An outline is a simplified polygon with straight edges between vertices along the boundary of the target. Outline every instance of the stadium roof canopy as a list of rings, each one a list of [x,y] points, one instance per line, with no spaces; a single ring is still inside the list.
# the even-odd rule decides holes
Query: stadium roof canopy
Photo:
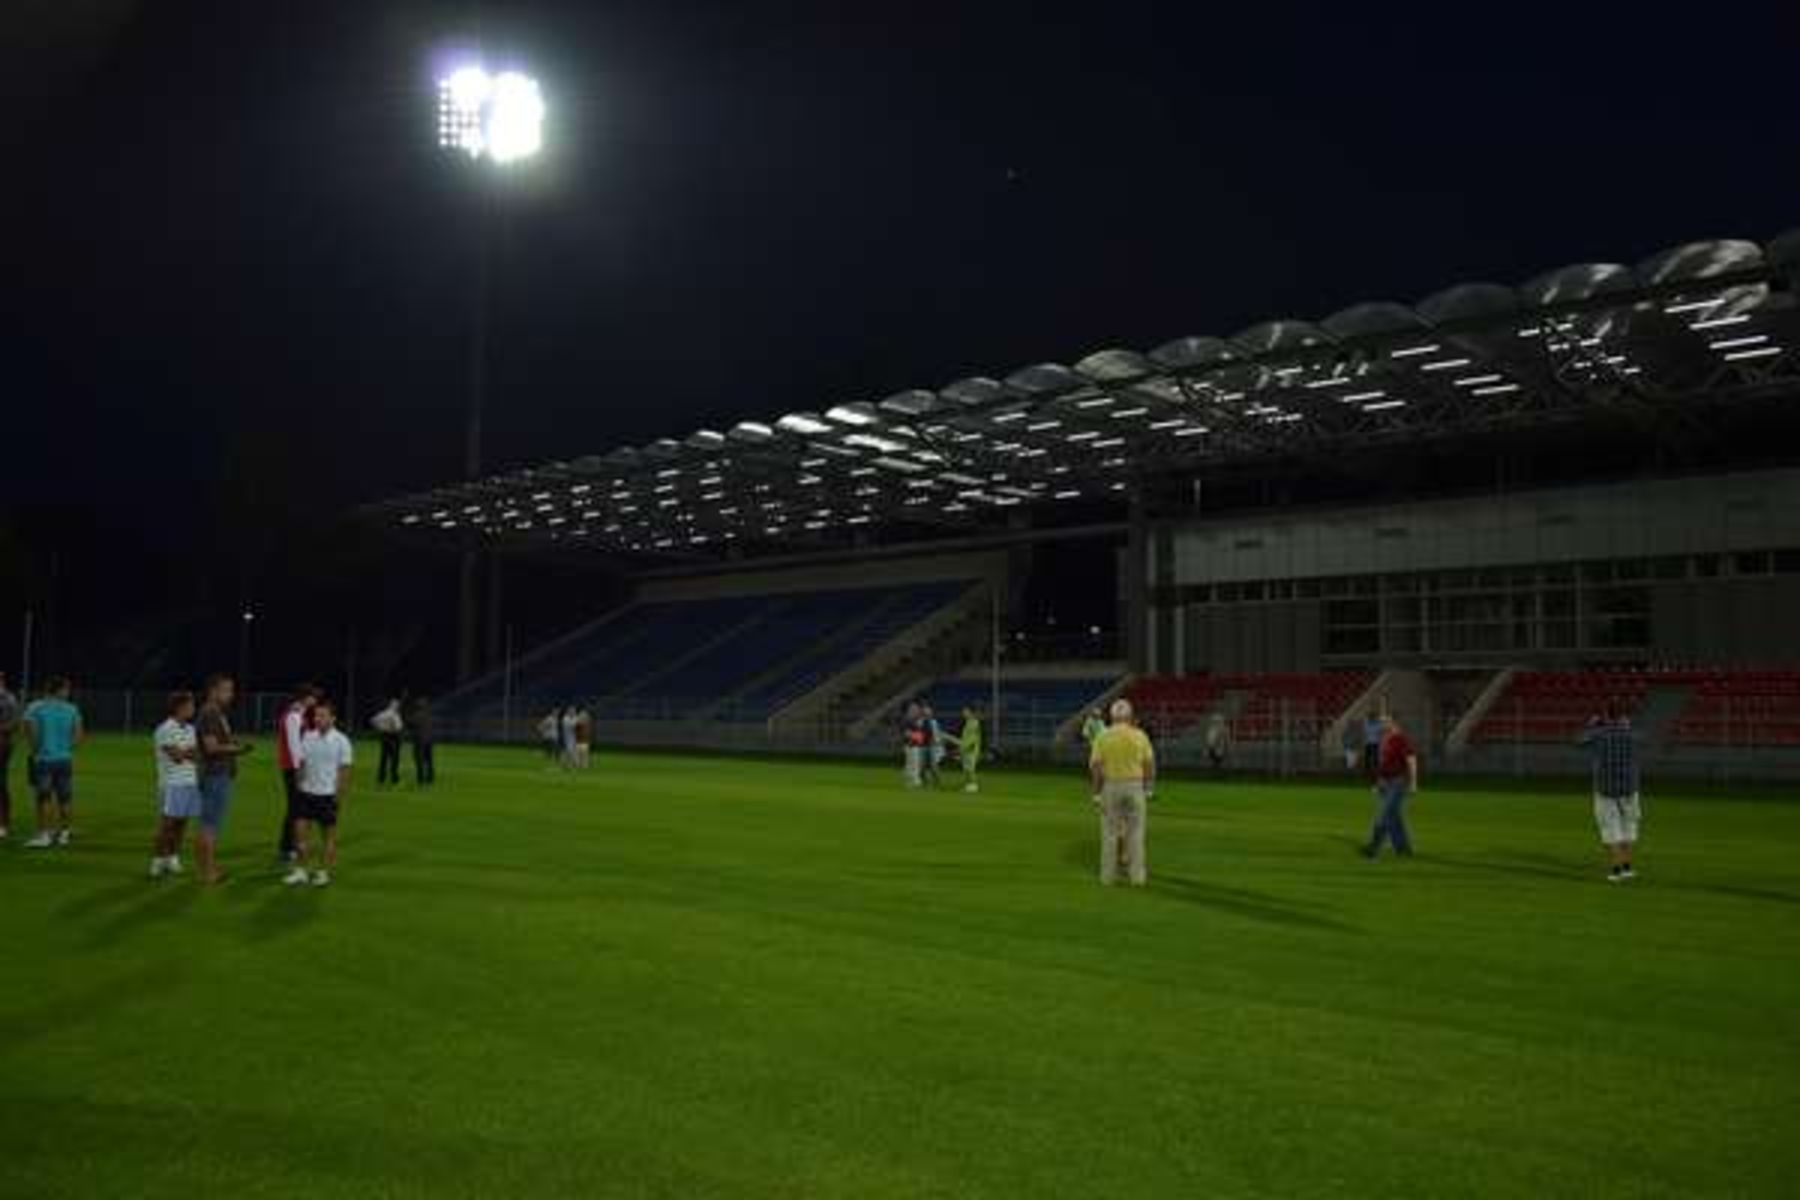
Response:
[[[869,401],[845,402],[466,482],[373,505],[365,515],[402,530],[490,548],[587,548],[612,556],[687,557],[826,546],[866,536],[908,537],[980,530],[1030,510],[1040,519],[1127,495],[1137,481],[1301,455],[1331,455],[1373,444],[1411,442],[1575,419],[1612,407],[1647,413],[1800,391],[1800,229],[1765,245],[1735,240],[1698,242],[1671,249],[1633,267],[1593,262],[1550,272],[1517,287],[1475,282],[1451,287],[1413,305],[1364,302],[1315,322],[1287,318],[1258,324],[1232,337],[1188,336],[1148,350],[1102,349],[1067,364],[1045,363]]]

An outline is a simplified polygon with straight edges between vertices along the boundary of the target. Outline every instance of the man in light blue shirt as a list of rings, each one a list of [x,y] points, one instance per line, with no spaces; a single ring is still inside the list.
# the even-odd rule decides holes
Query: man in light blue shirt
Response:
[[[70,844],[73,795],[73,762],[75,749],[85,737],[80,711],[69,699],[71,688],[68,678],[52,677],[42,696],[27,707],[21,720],[30,746],[29,775],[37,800],[38,833],[26,846],[37,849]]]

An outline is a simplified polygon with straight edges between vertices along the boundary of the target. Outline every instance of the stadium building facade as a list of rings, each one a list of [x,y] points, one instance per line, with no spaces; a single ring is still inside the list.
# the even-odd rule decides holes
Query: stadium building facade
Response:
[[[1360,304],[1321,321],[1268,321],[1231,338],[1183,338],[1144,353],[1120,350],[777,419],[513,473],[376,505],[371,518],[453,549],[580,558],[630,576],[636,599],[450,696],[447,713],[475,735],[520,736],[537,710],[580,698],[618,741],[886,752],[898,704],[925,694],[946,714],[969,704],[993,709],[993,739],[1009,754],[1071,754],[1079,713],[1122,692],[1135,697],[1177,761],[1228,731],[1234,764],[1307,771],[1338,761],[1349,729],[1373,708],[1398,711],[1444,761],[1479,769],[1579,769],[1568,743],[1602,701],[1624,698],[1669,769],[1786,774],[1800,766],[1800,471],[1794,467],[1800,389],[1800,233],[1768,243],[1704,242],[1674,248],[1633,267],[1584,263],[1520,285],[1460,284],[1415,305]],[[1031,590],[1069,586],[1048,547],[1073,546],[1116,578],[1120,648],[1023,662],[1015,641]]]

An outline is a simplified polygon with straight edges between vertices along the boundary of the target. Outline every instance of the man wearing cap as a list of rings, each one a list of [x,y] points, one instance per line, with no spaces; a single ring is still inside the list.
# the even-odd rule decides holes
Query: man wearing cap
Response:
[[[1155,756],[1148,736],[1133,722],[1133,710],[1128,700],[1118,699],[1110,707],[1111,724],[1093,738],[1090,754],[1090,772],[1094,803],[1099,810],[1102,838],[1099,881],[1108,887],[1116,882],[1122,858],[1131,885],[1142,886],[1148,881],[1145,848],[1146,803],[1154,790]]]

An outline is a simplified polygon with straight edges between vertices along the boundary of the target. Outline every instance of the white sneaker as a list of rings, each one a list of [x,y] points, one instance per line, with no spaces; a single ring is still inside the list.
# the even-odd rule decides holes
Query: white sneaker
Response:
[[[165,873],[165,864],[163,858],[153,858],[150,864],[149,871],[149,878],[153,880],[161,878]]]
[[[57,844],[61,846],[67,846],[71,844],[72,836],[72,831],[66,828],[59,831],[56,837]]]
[[[0,841],[8,839],[10,835],[9,829],[5,826],[0,826]]]
[[[47,848],[53,846],[55,842],[54,836],[47,832],[43,832],[36,835],[24,844],[28,848]]]
[[[311,880],[312,885],[316,887],[323,887],[328,886],[331,881],[329,873],[324,870],[318,870],[312,873]]]
[[[964,794],[975,794],[979,792],[979,789],[977,785],[973,783],[969,783],[963,788]]]
[[[303,885],[309,881],[309,875],[304,867],[296,866],[282,879],[283,884],[288,886]]]
[[[183,871],[183,866],[178,856],[170,856],[166,862],[166,868],[169,874],[181,874]]]

